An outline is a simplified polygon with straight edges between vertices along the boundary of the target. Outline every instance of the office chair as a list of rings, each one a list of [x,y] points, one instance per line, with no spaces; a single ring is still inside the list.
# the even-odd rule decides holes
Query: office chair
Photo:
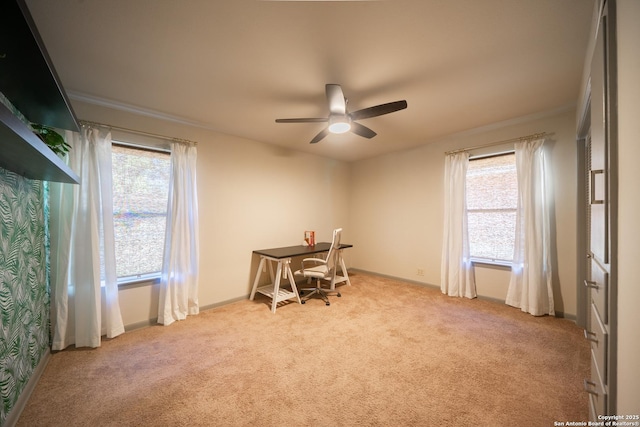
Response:
[[[306,288],[300,289],[300,296],[306,293],[301,300],[302,305],[312,296],[317,294],[325,303],[325,305],[329,306],[328,292],[336,292],[338,297],[342,297],[340,293],[336,291],[329,291],[320,287],[321,280],[327,280],[332,281],[335,279],[336,269],[338,262],[339,251],[342,228],[338,228],[333,231],[333,237],[331,246],[327,254],[325,259],[319,258],[305,258],[302,262],[302,268],[293,274],[306,277],[309,282],[314,279],[316,280],[316,286],[312,288]]]

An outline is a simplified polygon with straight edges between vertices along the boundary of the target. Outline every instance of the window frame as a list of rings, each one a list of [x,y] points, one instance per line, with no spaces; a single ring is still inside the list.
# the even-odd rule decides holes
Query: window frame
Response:
[[[469,260],[475,265],[482,265],[501,268],[512,269],[514,260],[506,260],[474,256],[470,254]],[[479,160],[488,158],[497,157],[508,155],[515,155],[515,149],[509,149],[496,152],[492,152],[484,154],[473,155],[469,157],[468,161],[470,162],[475,160]],[[467,215],[471,210],[466,206],[465,208]],[[482,210],[475,209],[472,211],[480,211]],[[465,186],[467,185],[466,178],[465,179]],[[515,209],[517,214],[517,205]],[[467,228],[468,226],[468,219],[467,221]],[[514,231],[514,238],[515,236],[515,229]],[[517,180],[517,173],[516,178]]]
[[[160,282],[162,271],[145,273],[127,276],[116,277],[116,282],[118,287],[137,287],[142,285],[155,284]],[[112,138],[112,146],[117,146],[144,151],[168,154],[170,160],[172,154],[170,149],[133,143],[133,142],[124,141],[120,138]]]

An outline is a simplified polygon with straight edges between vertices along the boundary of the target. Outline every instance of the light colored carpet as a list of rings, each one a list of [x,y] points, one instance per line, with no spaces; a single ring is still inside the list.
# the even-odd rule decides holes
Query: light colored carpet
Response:
[[[269,309],[270,300],[262,296],[210,310],[167,327],[155,326],[133,331],[103,343],[100,349],[70,349],[54,354],[18,422],[18,426],[500,426],[552,426],[555,421],[588,420],[587,399],[581,383],[589,374],[589,348],[579,329],[572,321],[550,317],[534,317],[514,308],[493,302],[448,297],[433,289],[362,273],[351,274],[352,286],[341,286],[342,298],[331,297],[331,307],[314,298],[304,305],[284,302],[273,315]]]

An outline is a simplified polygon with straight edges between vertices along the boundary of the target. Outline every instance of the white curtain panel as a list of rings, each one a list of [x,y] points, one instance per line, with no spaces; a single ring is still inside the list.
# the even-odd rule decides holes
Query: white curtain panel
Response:
[[[78,347],[100,347],[102,334],[112,338],[125,332],[120,311],[115,264],[112,187],[111,150],[111,134],[95,128],[83,127],[81,134],[66,132],[66,140],[72,147],[69,153],[69,164],[80,178],[80,185],[62,184],[51,184],[51,222],[52,294],[54,317],[52,350],[61,350],[74,343]]]
[[[554,306],[550,257],[549,205],[546,190],[544,152],[543,148],[544,138],[539,140],[519,142],[515,144],[516,165],[518,182],[518,203],[516,217],[516,229],[514,255],[511,277],[506,299],[506,304],[516,307],[535,316],[554,315]]]
[[[171,171],[164,255],[159,297],[158,324],[169,325],[177,320],[183,320],[189,315],[194,315],[199,313],[198,292],[199,244],[198,237],[198,216],[196,170],[197,150],[194,144],[173,142],[171,150]]]
[[[467,152],[447,154],[445,160],[444,193],[444,226],[441,271],[441,289],[443,293],[452,296],[476,298],[476,288],[473,267],[470,257],[466,203],[466,175],[469,157]]]

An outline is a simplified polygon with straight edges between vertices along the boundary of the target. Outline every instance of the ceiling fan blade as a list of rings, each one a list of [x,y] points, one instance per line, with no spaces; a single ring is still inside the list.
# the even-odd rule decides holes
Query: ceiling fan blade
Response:
[[[367,127],[356,122],[352,121],[351,126],[351,132],[352,132],[358,135],[369,139],[372,138],[377,135],[374,131]]]
[[[328,122],[328,118],[291,118],[287,119],[276,119],[275,122],[278,123],[307,123],[324,122]]]
[[[360,120],[364,119],[383,115],[407,108],[407,104],[406,100],[402,100],[383,104],[363,109],[350,113],[351,119],[354,120]]]
[[[325,88],[326,90],[326,95],[329,106],[330,113],[333,114],[342,115],[346,114],[346,101],[342,90],[340,85],[336,84],[326,84]]]
[[[324,138],[329,134],[329,132],[328,128],[325,128],[314,137],[310,142],[312,144],[314,144],[318,142]]]

